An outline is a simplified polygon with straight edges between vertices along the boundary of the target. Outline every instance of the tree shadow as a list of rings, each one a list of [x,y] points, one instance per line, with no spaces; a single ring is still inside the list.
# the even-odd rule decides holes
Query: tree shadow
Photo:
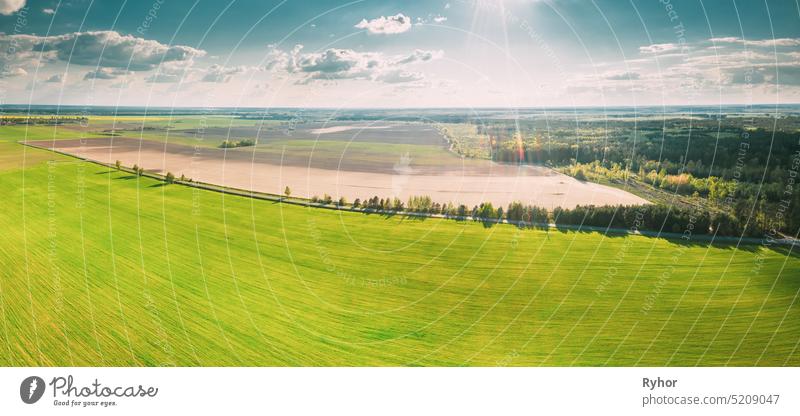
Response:
[[[771,246],[766,246],[771,250],[776,252],[796,259],[800,259],[800,248],[796,245],[793,247],[785,245],[773,245]]]
[[[496,225],[497,225],[497,221],[492,220],[483,218],[482,218],[475,220],[481,222],[482,226],[487,229],[491,228]]]
[[[650,240],[655,239],[664,240],[673,245],[692,247],[712,247],[716,249],[735,250],[751,253],[758,251],[762,247],[775,251],[784,250],[787,255],[789,251],[787,246],[775,244],[764,244],[754,241],[750,238],[739,241],[739,237],[723,236],[718,236],[712,239],[713,234],[692,234],[689,239],[683,238],[680,233],[669,232],[665,231],[660,234],[656,231],[641,230],[639,234],[632,234],[626,229],[605,228],[596,226],[582,226],[563,224],[555,226],[555,231],[564,234],[574,233],[587,234],[601,234],[610,239],[632,236],[643,238]],[[800,254],[793,251],[792,256]]]
[[[402,222],[406,221],[415,222],[425,222],[428,218],[427,216],[407,215],[402,215],[401,223]]]

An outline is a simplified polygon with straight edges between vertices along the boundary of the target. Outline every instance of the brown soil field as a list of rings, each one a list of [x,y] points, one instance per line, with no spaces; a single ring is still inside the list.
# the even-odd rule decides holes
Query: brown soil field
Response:
[[[471,206],[490,200],[495,206],[505,206],[512,201],[519,201],[551,209],[558,206],[568,208],[578,205],[627,205],[644,204],[648,201],[623,190],[593,183],[582,182],[544,167],[503,165],[487,161],[466,164],[459,168],[447,163],[438,169],[429,166],[422,170],[400,163],[389,166],[376,166],[364,161],[343,159],[334,165],[328,160],[318,163],[305,157],[294,157],[287,153],[281,157],[243,148],[232,150],[205,148],[118,137],[100,139],[66,140],[26,143],[42,148],[55,150],[98,162],[113,163],[119,159],[124,166],[138,165],[151,172],[162,173],[171,172],[177,176],[185,175],[196,181],[252,191],[281,194],[286,186],[290,187],[294,196],[306,197],[330,195],[336,198],[343,196],[349,201],[377,196],[382,197],[397,197],[404,201],[412,195],[429,195],[434,201],[460,203]]]

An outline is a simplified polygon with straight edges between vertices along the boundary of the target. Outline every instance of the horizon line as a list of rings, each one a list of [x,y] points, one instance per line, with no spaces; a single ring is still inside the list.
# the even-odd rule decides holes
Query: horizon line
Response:
[[[514,107],[508,106],[419,106],[397,107],[384,106],[366,107],[359,106],[349,107],[341,107],[321,106],[317,107],[303,106],[182,106],[137,105],[69,104],[30,104],[6,103],[0,104],[0,108],[12,107],[17,108],[52,107],[110,108],[143,109],[194,109],[259,110],[273,109],[308,110],[446,110],[450,109],[457,110],[521,110],[544,109],[595,109],[599,108],[614,109],[661,108],[685,107],[689,108],[728,107],[775,107],[800,106],[800,102],[792,102],[788,103],[731,103],[709,104],[670,104],[618,105],[575,105],[571,106],[563,105],[519,106]]]

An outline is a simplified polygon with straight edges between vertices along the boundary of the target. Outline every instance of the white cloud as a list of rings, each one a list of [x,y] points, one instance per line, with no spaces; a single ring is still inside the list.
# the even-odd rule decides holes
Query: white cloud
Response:
[[[593,77],[581,77],[570,85],[592,92],[601,92],[610,96],[615,94],[645,91],[656,96],[665,94],[685,100],[702,100],[706,97],[718,97],[722,94],[735,100],[747,100],[779,89],[787,96],[797,97],[800,91],[800,55],[797,51],[800,42],[797,38],[758,39],[746,40],[736,37],[716,37],[683,45],[671,44],[648,45],[640,47],[641,59],[625,60],[625,69],[615,73],[610,71]]]
[[[26,0],[0,0],[0,14],[5,15],[10,15],[16,12],[21,9],[25,6]]]
[[[419,81],[424,79],[424,74],[417,72],[411,72],[403,70],[392,70],[382,73],[376,77],[376,80],[387,83],[403,83]]]
[[[409,64],[417,62],[423,62],[428,61],[439,58],[443,56],[443,51],[439,50],[436,51],[415,49],[415,51],[408,55],[404,56],[397,60],[392,63],[398,65],[402,65]]]
[[[383,16],[370,20],[363,19],[353,27],[368,30],[369,33],[376,34],[398,34],[408,31],[411,27],[412,19],[401,13],[399,13],[393,16]]]
[[[320,52],[302,53],[302,45],[297,45],[289,53],[273,47],[268,54],[266,69],[275,71],[279,70],[300,76],[299,83],[307,83],[316,80],[328,80],[345,79],[368,80],[394,83],[416,81],[422,79],[423,74],[407,70],[408,66],[436,59],[444,54],[440,51],[416,50],[406,55],[387,55],[377,52],[360,52],[349,49],[330,48]]]
[[[51,15],[55,14],[55,10],[51,8],[46,8],[41,11],[45,14],[50,15]]]
[[[35,48],[54,54],[57,59],[79,65],[83,65],[118,68],[126,68],[133,71],[141,71],[153,69],[162,62],[191,62],[194,57],[204,56],[205,52],[188,46],[176,45],[165,45],[153,40],[148,40],[130,35],[122,35],[113,31],[91,31],[89,32],[78,32],[44,38],[39,38]]]
[[[432,18],[435,23],[442,23],[446,21],[447,21],[447,17],[443,16],[436,16]]]
[[[215,64],[208,68],[205,74],[200,81],[204,82],[225,83],[229,81],[232,76],[238,74],[245,72],[246,68],[241,66],[233,67],[225,67]]]
[[[639,52],[643,54],[661,54],[667,52],[676,52],[679,48],[677,44],[671,43],[666,43],[662,44],[655,44],[644,46],[639,47]]]
[[[130,72],[122,69],[110,68],[99,68],[99,69],[87,72],[83,79],[86,80],[95,80],[99,79],[106,80],[115,79],[122,76],[126,75]]]
[[[145,81],[149,83],[174,83],[179,82],[181,78],[180,75],[174,74],[164,73],[155,73],[145,77]]]
[[[604,74],[603,78],[607,80],[618,81],[622,81],[637,80],[641,78],[640,74],[636,72],[613,72]]]
[[[736,37],[720,37],[718,38],[713,38],[709,39],[710,42],[715,43],[737,43],[740,39]]]
[[[757,47],[793,47],[800,46],[800,39],[796,38],[780,38],[756,40],[746,40],[735,37],[723,37],[719,38],[712,38],[708,40],[713,43],[731,43]]]

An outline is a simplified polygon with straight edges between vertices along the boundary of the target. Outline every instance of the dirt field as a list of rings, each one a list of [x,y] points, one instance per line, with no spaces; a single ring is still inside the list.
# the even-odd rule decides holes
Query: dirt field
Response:
[[[622,204],[626,205],[647,203],[644,199],[618,189],[591,183],[585,183],[542,167],[500,165],[492,162],[472,163],[461,168],[446,165],[438,170],[427,169],[420,171],[402,159],[393,165],[376,167],[356,161],[349,163],[344,159],[339,167],[316,166],[312,160],[284,155],[282,160],[271,155],[244,148],[229,151],[116,137],[99,139],[49,141],[30,144],[71,154],[92,160],[109,163],[120,160],[124,166],[138,165],[151,172],[164,173],[169,171],[179,177],[183,174],[197,181],[256,191],[281,194],[285,186],[290,186],[293,195],[310,197],[328,194],[336,198],[343,196],[349,201],[377,196],[382,197],[398,197],[404,201],[411,195],[428,195],[438,202],[462,203],[471,206],[487,201],[504,206],[516,200],[548,208],[559,206]]]
[[[208,127],[202,130],[194,129],[174,129],[170,131],[170,135],[181,135],[191,137],[201,135],[209,139],[240,139],[244,138],[257,139],[259,143],[264,144],[277,140],[294,139],[313,139],[321,141],[335,140],[340,141],[443,146],[442,138],[438,131],[431,125],[419,123],[364,122],[342,123],[333,122],[329,123],[313,122],[302,123],[295,125],[287,123],[247,126]]]

